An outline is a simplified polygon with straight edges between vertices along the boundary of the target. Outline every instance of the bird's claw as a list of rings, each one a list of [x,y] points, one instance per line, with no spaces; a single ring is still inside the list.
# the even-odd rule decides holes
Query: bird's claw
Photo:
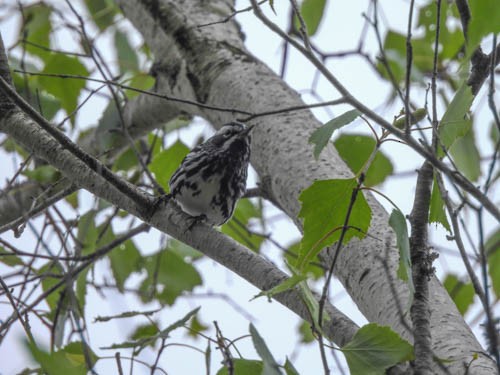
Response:
[[[189,216],[186,220],[188,223],[185,233],[192,230],[194,226],[195,226],[200,223],[205,221],[206,219],[206,215],[202,214],[203,215],[195,216]]]

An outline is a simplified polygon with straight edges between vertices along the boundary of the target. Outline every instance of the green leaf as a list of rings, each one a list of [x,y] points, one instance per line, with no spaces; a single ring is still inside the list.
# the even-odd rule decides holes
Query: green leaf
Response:
[[[178,296],[184,292],[193,290],[195,286],[202,284],[201,277],[195,268],[181,257],[173,252],[166,249],[144,259],[143,266],[147,273],[147,276],[142,283],[140,287],[143,302],[151,301],[154,296],[163,304],[172,305]]]
[[[171,332],[178,328],[185,326],[190,319],[195,316],[199,312],[200,308],[201,307],[197,307],[189,312],[182,318],[170,325],[159,333],[159,336],[163,338],[167,338],[170,332]]]
[[[255,349],[263,361],[263,369],[262,373],[269,375],[281,375],[281,373],[278,365],[264,341],[256,329],[253,324],[250,323],[249,329]]]
[[[352,134],[342,134],[334,143],[337,150],[342,158],[348,165],[355,174],[359,173],[364,167],[369,158],[376,146],[376,142],[371,136]],[[366,173],[364,183],[367,186],[372,186],[380,184],[393,172],[393,167],[391,162],[387,156],[382,152],[378,150],[373,160]]]
[[[32,343],[26,343],[26,344],[36,362],[40,364],[45,373],[49,375],[65,375],[70,374],[72,375],[87,374],[87,369],[84,352],[83,353],[82,343],[78,342],[74,342],[62,349],[55,352],[49,353],[42,349],[40,349]],[[91,361],[94,364],[99,358],[87,346],[87,350],[90,355]]]
[[[323,324],[331,319],[329,317],[326,313],[322,315],[322,324],[319,323],[319,314],[320,312],[318,299],[316,298],[306,282],[302,282],[298,284],[300,291],[300,295],[307,307],[308,311],[314,322],[315,329],[324,336],[327,335],[322,331],[321,327],[325,325]]]
[[[304,320],[299,326],[299,327],[298,331],[301,338],[300,342],[305,343],[310,343],[314,341],[315,340],[315,336],[314,336],[312,331],[311,324],[308,322]]]
[[[142,259],[141,255],[139,251],[132,240],[128,240],[113,249],[112,251],[107,254],[110,261],[111,270],[117,286],[118,290],[123,293],[125,282],[132,273],[140,270],[140,263]],[[100,237],[98,245],[100,247],[107,245],[116,239],[116,237],[111,226],[107,226],[105,232]],[[98,228],[100,233],[104,228],[102,225]]]
[[[410,125],[412,125],[416,124],[422,120],[427,116],[427,110],[424,108],[419,108],[412,112],[411,111],[410,120]],[[404,129],[406,124],[406,116],[403,111],[403,114],[394,121],[393,124],[396,127],[400,129]]]
[[[24,265],[24,263],[18,256],[11,252],[6,250],[4,247],[0,246],[0,263],[2,263],[8,266],[13,267],[19,265]]]
[[[286,291],[292,289],[299,283],[307,279],[307,275],[295,274],[286,279],[282,282],[274,287],[266,291],[262,291],[254,297],[253,296],[252,300],[262,296],[267,296],[269,300],[275,295]]]
[[[211,353],[212,355],[210,340],[207,340],[207,347],[206,347],[204,355],[205,359],[205,365],[207,373],[208,374],[212,373],[211,372]]]
[[[250,222],[257,219],[262,221],[262,208],[247,199],[242,199],[237,202],[233,216],[230,221],[225,224],[221,227],[221,231],[253,251],[258,253],[265,238],[249,232],[246,229]]]
[[[451,228],[449,223],[447,219],[446,212],[444,206],[444,202],[442,198],[440,190],[435,177],[434,177],[432,193],[431,194],[431,198],[429,216],[429,223],[438,223],[442,225],[450,234],[451,232]]]
[[[138,316],[149,316],[154,314],[161,310],[159,309],[153,309],[155,310],[141,311],[127,311],[120,314],[109,316],[98,316],[94,318],[94,322],[106,322],[115,319],[120,319],[133,317]]]
[[[328,143],[334,131],[350,123],[356,119],[361,113],[357,110],[351,110],[329,121],[319,128],[313,132],[309,139],[309,143],[315,144],[314,153],[316,160],[318,159],[320,154],[323,149]]]
[[[168,182],[173,174],[189,151],[188,147],[180,141],[176,141],[172,146],[156,155],[153,159],[150,165],[150,171],[154,174],[157,181],[165,190],[167,192],[169,192]]]
[[[99,119],[97,126],[95,130],[95,135],[93,135],[94,149],[101,153],[112,148],[122,139],[123,139],[120,115],[114,101],[110,101]]]
[[[78,191],[76,191],[71,194],[65,197],[66,202],[74,209],[76,209],[78,206]]]
[[[491,121],[489,135],[491,141],[494,146],[500,141],[500,132],[496,123],[493,121],[492,123]]]
[[[339,239],[345,220],[353,192],[358,182],[354,179],[333,179],[327,180],[315,181],[311,186],[303,191],[299,196],[302,206],[298,216],[304,220],[304,235],[301,242],[301,251],[297,260],[300,271],[325,247],[330,245]],[[371,219],[371,210],[361,192],[357,196],[352,208],[348,225],[344,239],[344,245],[353,237],[364,238],[369,227]]]
[[[413,348],[406,340],[404,340],[388,326],[380,326],[374,323],[370,323],[362,327],[357,331],[352,340],[341,349],[345,356],[352,375],[384,375],[386,369],[399,363],[414,359]]]
[[[269,0],[269,4],[271,9],[276,16],[276,12],[274,6],[274,0]]]
[[[411,303],[415,289],[413,284],[411,260],[409,240],[406,221],[405,217],[399,209],[393,209],[388,222],[396,234],[397,244],[399,250],[400,258],[397,274],[400,279],[407,282],[410,292],[409,305]]]
[[[198,337],[199,333],[206,331],[209,327],[206,325],[200,322],[199,318],[198,320],[198,315],[196,315],[191,319],[189,328],[190,328],[187,332],[188,335],[195,338]]]
[[[91,210],[82,216],[81,216],[78,222],[78,233],[77,237],[78,243],[81,247],[81,255],[87,255],[94,252],[96,249],[96,245],[98,238],[98,231],[95,225],[95,217],[97,212],[95,210]]]
[[[50,35],[52,31],[52,24],[50,20],[52,9],[47,5],[41,2],[23,8],[23,19],[24,23],[19,32],[19,39],[22,40],[24,33],[26,41],[31,42],[25,44],[25,47],[28,52],[32,54],[40,57],[44,60],[50,53],[45,49],[38,47],[39,46],[49,48],[50,46]]]
[[[60,350],[65,353],[66,353],[66,357],[70,359],[73,363],[77,363],[86,366],[85,361],[84,352],[84,348],[85,348],[89,356],[91,363],[94,364],[100,358],[92,351],[93,350],[84,343],[80,342],[71,342]]]
[[[438,130],[440,141],[445,148],[448,149],[452,146],[457,139],[464,136],[469,130],[471,126],[471,121],[468,115],[469,110],[472,104],[474,97],[470,88],[464,81],[450,103],[440,122]],[[439,146],[438,151],[438,156],[444,156],[444,153]]]
[[[289,360],[287,356],[286,361],[284,366],[286,373],[286,375],[299,375],[298,371],[295,368],[291,362]]]
[[[326,0],[304,0],[301,5],[300,12],[305,23],[307,28],[307,32],[309,36],[313,36],[317,31],[323,17],[324,11],[326,4]],[[295,24],[298,30],[300,26],[297,18]]]
[[[204,257],[204,254],[199,251],[180,241],[170,238],[168,241],[167,246],[170,251],[176,254],[186,261],[195,261]]]
[[[468,29],[468,54],[472,54],[472,53],[480,43],[483,37],[484,37],[491,33],[500,33],[500,8],[496,0],[475,0],[470,2],[471,18]]]
[[[400,82],[404,80],[406,76],[406,35],[399,33],[395,31],[389,30],[385,36],[384,45],[385,56],[390,69],[396,82]],[[433,65],[433,55],[432,44],[421,38],[412,38],[413,60],[413,66],[411,74],[411,80],[424,83],[424,76],[421,72],[431,72]],[[385,65],[381,61],[377,63],[377,69],[385,79],[390,79],[390,76]]]
[[[61,108],[61,103],[52,95],[47,93],[40,84],[37,77],[28,75],[24,76],[19,73],[14,72],[12,75],[13,80],[16,90],[30,105],[41,113],[46,119],[51,120]],[[13,69],[23,69],[21,62],[14,57],[9,56],[9,60]],[[34,72],[40,71],[35,66],[31,67],[25,65],[24,69]]]
[[[86,296],[87,290],[87,275],[90,269],[88,268],[87,268],[81,272],[80,273],[77,278],[76,283],[76,296],[78,301],[78,305],[81,311],[85,311]]]
[[[497,266],[500,264],[500,229],[498,229],[486,240],[485,247],[485,251],[487,255],[488,263],[488,270],[490,277],[492,281],[492,286],[497,298],[500,298],[500,267]]]
[[[191,311],[182,318],[170,325],[168,327],[154,335],[144,335],[135,341],[129,341],[118,344],[114,344],[108,347],[102,348],[105,349],[136,348],[134,355],[138,355],[146,346],[150,345],[154,345],[155,341],[160,338],[165,339],[169,337],[170,332],[171,332],[178,328],[185,326],[190,319],[199,312],[200,306]]]
[[[156,338],[159,332],[160,332],[156,324],[149,323],[151,324],[144,324],[137,327],[136,328],[129,336],[129,338],[137,341],[138,340],[146,339],[154,337]],[[149,343],[149,345],[154,346],[154,341],[153,341]]]
[[[127,240],[109,253],[109,257],[111,264],[111,268],[119,291],[123,293],[124,291],[124,286],[125,282],[132,273],[138,270],[138,266],[141,259],[141,255],[132,240]]]
[[[264,365],[262,361],[241,359],[233,359],[234,371],[234,375],[250,375],[263,374]],[[225,366],[218,371],[216,375],[229,375],[228,368]]]
[[[44,298],[49,308],[49,312],[43,315],[53,322],[53,329],[52,329],[55,346],[61,346],[64,333],[65,325],[69,317],[69,312],[72,302],[71,296],[73,293],[73,283],[68,282],[51,291],[60,281],[63,276],[62,267],[56,260],[43,265],[37,272],[41,279],[41,284],[43,292],[46,293],[51,292]],[[76,306],[73,311],[77,311]]]
[[[122,74],[128,71],[138,71],[138,58],[136,53],[134,49],[130,45],[127,35],[116,29],[115,33],[114,38],[117,54],[118,63]]]
[[[398,82],[402,82],[405,77],[405,58],[401,54],[396,51],[388,49],[385,49],[385,53],[386,65],[381,61],[377,62],[376,67],[377,70],[383,79],[392,80],[392,77],[394,77],[394,81]],[[415,73],[412,69],[412,75],[415,75]],[[390,70],[391,74],[388,74]]]
[[[113,165],[113,171],[127,171],[139,165],[137,157],[135,153],[132,149],[133,148],[129,148],[122,152]]]
[[[109,26],[114,24],[114,16],[117,12],[117,8],[112,1],[104,0],[85,0],[85,3],[92,18],[95,23],[100,30],[103,31],[109,27]]]
[[[135,355],[139,354],[141,350],[152,342],[153,338],[145,338],[137,341],[130,341],[124,342],[117,344],[113,344],[109,346],[105,347],[100,348],[104,350],[125,349],[135,348],[139,347],[138,351],[134,351],[134,355]],[[153,339],[156,340],[156,338]]]
[[[50,289],[55,285],[59,283],[61,277],[54,277],[48,275],[62,276],[61,267],[58,263],[49,262],[41,267],[37,272],[37,273],[42,279],[41,283],[43,292],[46,292]],[[52,313],[56,309],[58,302],[60,298],[60,292],[64,290],[64,286],[61,286],[52,293],[48,295],[45,299]]]
[[[61,78],[54,76],[40,76],[39,79],[40,84],[47,92],[51,94],[59,100],[63,109],[69,114],[76,110],[78,98],[82,89],[86,86],[86,81],[82,79]],[[67,74],[87,77],[89,73],[83,64],[77,58],[68,56],[61,54],[52,54],[48,60],[42,72],[44,74]]]
[[[465,283],[460,280],[457,275],[453,274],[447,274],[443,283],[443,284],[451,298],[452,298],[458,309],[461,314],[464,315],[472,304],[473,302],[475,292],[472,283]]]
[[[464,39],[462,30],[458,25],[460,20],[454,6],[445,1],[441,2],[440,17],[440,25],[441,25],[439,37],[439,49],[438,64],[442,64],[444,59],[456,59],[457,54],[464,44]],[[418,14],[418,19],[417,24],[424,29],[423,39],[429,44],[435,45],[436,29],[437,7],[435,2],[427,2],[427,5],[420,7]]]
[[[309,263],[305,265],[304,269],[302,270],[302,274],[307,275],[307,277],[316,280],[320,279],[324,275],[324,271],[320,265],[321,263],[317,256],[316,256],[311,259]],[[297,263],[295,262],[300,252],[300,247],[301,243],[299,241],[288,246],[288,251],[284,252],[285,259],[288,265]]]
[[[12,153],[16,152],[18,154],[24,159],[25,159],[31,154],[27,152],[26,151],[26,150],[11,138],[6,138],[2,145],[4,150],[7,152]]]
[[[128,84],[131,87],[136,89],[145,90],[151,89],[154,85],[155,79],[148,74],[144,73],[138,73],[133,76]],[[137,91],[131,90],[125,90],[127,97],[130,99],[141,94]]]
[[[60,179],[61,175],[59,171],[50,165],[42,165],[32,170],[26,170],[21,173],[26,176],[30,179],[44,184],[47,183],[53,183]]]
[[[481,159],[477,148],[475,142],[474,128],[470,126],[470,128],[463,137],[457,139],[450,148],[450,153],[458,169],[471,181],[477,181],[481,175],[480,160]]]

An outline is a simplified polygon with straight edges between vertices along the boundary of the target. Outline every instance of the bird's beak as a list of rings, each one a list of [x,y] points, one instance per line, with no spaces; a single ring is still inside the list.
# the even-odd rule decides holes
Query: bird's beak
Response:
[[[239,133],[243,136],[249,135],[247,134],[253,129],[255,125],[251,125],[249,126],[241,133]]]

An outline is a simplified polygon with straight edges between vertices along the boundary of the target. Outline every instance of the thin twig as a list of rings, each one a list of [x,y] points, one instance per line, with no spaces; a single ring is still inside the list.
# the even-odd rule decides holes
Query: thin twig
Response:
[[[218,348],[221,352],[224,359],[223,363],[224,365],[227,369],[228,375],[235,375],[234,370],[235,372],[233,358],[228,346],[225,344],[225,340],[223,335],[218,325],[217,321],[213,321],[216,331],[216,339],[218,346]]]
[[[290,0],[293,9],[296,16],[299,21],[300,26],[299,31],[303,40],[305,48],[311,53],[312,53],[311,44],[309,39],[308,34],[307,26],[303,18],[296,0]]]
[[[204,24],[198,25],[195,27],[200,28],[219,24],[226,23],[236,16],[238,14],[250,11],[252,10],[252,6],[248,6],[248,7],[238,10],[236,10],[232,13],[226,17],[218,21],[216,21]],[[260,0],[259,5],[267,2],[270,0]]]
[[[53,293],[70,280],[72,280],[80,273],[93,263],[99,258],[105,255],[124,242],[141,232],[149,230],[150,226],[146,224],[142,224],[119,237],[92,253],[82,258],[86,258],[84,263],[75,268],[72,272],[66,274],[56,283],[49,288],[43,293],[37,297],[35,301],[25,307],[20,313],[20,315],[24,315],[30,311],[48,296]],[[0,328],[0,333],[17,320],[18,318],[17,313],[4,321]]]
[[[17,228],[31,218],[37,215],[45,210],[51,206],[55,203],[76,191],[78,188],[72,185],[70,185],[52,196],[48,198],[39,204],[33,207],[27,212],[23,213],[21,217],[1,226],[0,227],[0,234],[6,231],[13,229],[18,233]]]
[[[16,303],[15,302],[11,293],[8,287],[5,283],[2,277],[0,275],[0,284],[4,290],[11,304],[12,308],[13,308],[17,318],[20,321],[23,328],[24,329],[29,340],[32,344],[35,344],[35,342],[28,324],[24,319],[21,314]]]
[[[459,210],[455,208],[444,185],[442,177],[439,173],[436,173],[436,178],[441,196],[447,208],[451,220],[453,231],[453,239],[457,246],[466,269],[475,291],[483,305],[486,303],[484,294],[479,281],[469,260],[469,256],[466,251],[462,239],[459,225],[457,217],[458,217]]]
[[[409,136],[410,134],[411,122],[410,95],[410,82],[411,74],[413,59],[413,51],[411,42],[412,34],[412,23],[414,7],[414,0],[411,0],[409,7],[410,7],[409,11],[407,31],[406,44],[406,65],[405,88],[405,95],[404,99],[405,113],[405,127],[404,127],[406,135]]]
[[[436,23],[436,34],[434,44],[433,65],[433,69],[431,81],[432,110],[432,125],[433,129],[432,134],[432,150],[436,153],[438,146],[438,126],[437,103],[437,75],[438,65],[439,43],[440,30],[441,24],[440,25],[441,11],[441,0],[437,0],[436,4],[437,8]]]
[[[485,299],[484,310],[486,317],[486,325],[485,329],[488,346],[488,352],[494,357],[497,368],[500,373],[499,333],[496,324],[496,320],[492,312],[490,302],[489,277],[488,276],[488,256],[486,252],[484,241],[483,214],[483,209],[481,208],[477,211],[479,236],[480,260],[481,272],[483,281],[484,295]]]
[[[123,370],[121,362],[120,354],[121,353],[117,351],[115,354],[115,357],[117,365],[118,373],[119,375],[123,375]]]
[[[33,72],[15,69],[12,71],[35,76],[41,76],[54,77],[64,79],[75,79],[112,85],[122,89],[156,97],[170,101],[191,105],[206,109],[222,112],[238,113],[244,115],[253,115],[250,112],[233,108],[227,108],[209,105],[200,102],[174,97],[136,88],[113,81],[99,79],[80,75],[64,74],[43,73]]]

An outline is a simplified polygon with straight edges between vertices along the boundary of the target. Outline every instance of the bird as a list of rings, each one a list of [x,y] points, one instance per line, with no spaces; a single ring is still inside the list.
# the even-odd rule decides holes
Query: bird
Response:
[[[238,122],[230,122],[225,124],[211,137],[191,150],[182,161],[178,168],[169,179],[170,195],[181,209],[197,221],[202,221],[212,226],[220,226],[229,220],[233,214],[236,203],[244,194],[246,190],[247,171],[250,158],[251,131],[254,127]]]

